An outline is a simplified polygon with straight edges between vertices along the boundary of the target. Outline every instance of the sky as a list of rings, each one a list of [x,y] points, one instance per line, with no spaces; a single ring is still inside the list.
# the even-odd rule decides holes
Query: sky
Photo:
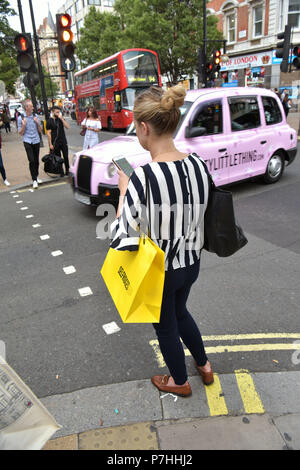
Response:
[[[32,0],[33,9],[34,13],[36,29],[41,25],[44,18],[48,16],[48,10],[49,0]],[[22,7],[25,26],[25,32],[32,32],[32,25],[29,4],[29,0],[21,0]],[[19,15],[18,4],[17,0],[10,0],[9,3],[11,8],[12,8],[17,12],[17,16],[12,17],[8,17],[9,22],[10,26],[16,30],[21,32],[21,29]],[[50,8],[55,24],[55,16],[57,11],[65,2],[65,0],[52,0],[50,3]]]

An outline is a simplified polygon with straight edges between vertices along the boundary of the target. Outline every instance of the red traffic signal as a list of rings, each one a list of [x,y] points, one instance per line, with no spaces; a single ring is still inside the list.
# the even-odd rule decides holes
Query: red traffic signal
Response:
[[[36,69],[34,57],[33,47],[30,33],[21,33],[16,35],[14,39],[14,43],[17,51],[17,62],[20,68],[20,72],[31,72],[36,73]]]
[[[293,60],[293,65],[298,69],[300,69],[300,46],[295,46],[293,49],[293,55],[296,57]]]

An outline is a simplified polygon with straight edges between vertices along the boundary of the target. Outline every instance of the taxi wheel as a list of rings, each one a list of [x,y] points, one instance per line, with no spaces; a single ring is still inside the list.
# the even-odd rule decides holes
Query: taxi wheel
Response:
[[[279,153],[274,153],[276,154],[273,154],[268,163],[266,171],[264,175],[264,182],[268,184],[274,183],[278,181],[281,177],[283,173],[284,169],[285,163],[283,156]]]

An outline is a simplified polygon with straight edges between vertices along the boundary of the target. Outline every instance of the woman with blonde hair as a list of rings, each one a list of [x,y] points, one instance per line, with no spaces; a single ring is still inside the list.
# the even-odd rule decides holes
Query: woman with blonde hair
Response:
[[[178,85],[166,91],[153,87],[136,97],[133,113],[137,136],[142,147],[151,153],[152,162],[134,170],[130,179],[119,169],[119,180],[120,198],[117,219],[111,226],[113,238],[111,247],[117,250],[137,250],[139,241],[139,228],[143,220],[142,207],[146,208],[146,218],[152,222],[149,230],[151,239],[165,252],[165,280],[161,311],[160,322],[153,324],[159,341],[160,349],[171,375],[157,375],[152,377],[152,383],[161,391],[174,393],[183,396],[190,396],[192,391],[188,380],[182,341],[190,351],[195,360],[197,369],[201,375],[204,383],[208,385],[213,382],[213,372],[206,355],[200,332],[194,320],[188,311],[186,305],[192,285],[198,278],[200,266],[200,256],[204,241],[204,216],[208,199],[209,186],[206,166],[198,155],[183,153],[174,146],[173,137],[181,117],[180,108],[184,104],[185,90],[182,86]],[[148,199],[146,202],[146,174],[149,185]]]

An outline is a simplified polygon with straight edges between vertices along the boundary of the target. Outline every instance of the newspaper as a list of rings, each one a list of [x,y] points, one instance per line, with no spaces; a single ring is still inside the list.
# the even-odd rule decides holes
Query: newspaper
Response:
[[[55,432],[61,428],[43,405],[15,372],[7,363],[4,358],[0,355],[0,450],[40,450]]]

